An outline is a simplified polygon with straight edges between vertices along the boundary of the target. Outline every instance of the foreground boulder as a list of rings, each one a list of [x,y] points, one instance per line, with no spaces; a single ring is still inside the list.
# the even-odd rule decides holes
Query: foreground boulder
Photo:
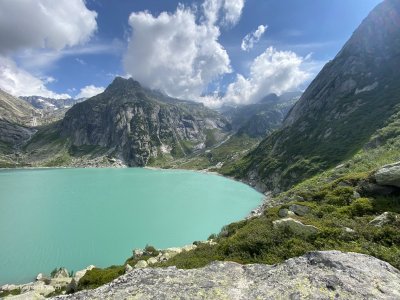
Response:
[[[375,178],[376,182],[380,185],[386,185],[400,187],[400,162],[397,162],[393,164],[386,165],[379,169],[375,174]]]
[[[400,271],[385,262],[370,256],[354,253],[345,253],[337,251],[326,251],[324,252],[311,252],[301,257],[290,259],[279,265],[265,265],[261,264],[243,265],[231,262],[215,262],[201,269],[180,270],[174,267],[138,269],[122,276],[110,283],[93,290],[83,291],[70,295],[57,297],[53,299],[222,299],[357,299],[400,299]]]

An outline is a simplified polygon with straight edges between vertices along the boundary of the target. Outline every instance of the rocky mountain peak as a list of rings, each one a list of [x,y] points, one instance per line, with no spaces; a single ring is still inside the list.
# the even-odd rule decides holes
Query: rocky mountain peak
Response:
[[[289,113],[284,123],[285,126],[291,125],[303,116],[312,112],[313,113],[326,105],[329,106],[336,105],[336,101],[331,98],[341,98],[364,92],[369,92],[379,87],[384,88],[383,81],[378,80],[383,74],[392,75],[398,72],[400,64],[399,56],[400,54],[400,0],[385,0],[376,7],[363,21],[337,55],[334,60],[325,65],[325,66],[308,88],[298,102]]]
[[[135,91],[141,89],[142,89],[142,87],[140,83],[131,78],[126,79],[118,76],[113,81],[106,89],[105,92],[112,93],[116,91]]]

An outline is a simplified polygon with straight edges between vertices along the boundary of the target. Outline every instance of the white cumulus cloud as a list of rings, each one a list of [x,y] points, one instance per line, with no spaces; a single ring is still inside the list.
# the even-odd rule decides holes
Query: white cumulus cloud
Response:
[[[249,75],[246,77],[238,73],[236,80],[232,83],[228,85],[226,93],[223,97],[206,96],[201,99],[206,105],[216,107],[225,103],[238,104],[246,104],[258,102],[263,97],[271,93],[280,94],[287,91],[293,90],[306,81],[311,75],[308,71],[303,68],[305,59],[290,51],[277,51],[274,47],[269,47],[251,63]]]
[[[22,57],[31,53],[37,53],[26,60],[26,66],[30,68],[49,65],[60,57],[63,49],[82,44],[89,40],[97,28],[96,18],[97,13],[86,8],[84,0],[0,0],[0,87],[10,93],[17,96],[24,95],[36,95],[45,97],[60,98],[70,97],[66,94],[58,94],[49,90],[45,85],[50,82],[32,74],[18,66],[13,59],[23,53]]]
[[[196,14],[191,10],[180,5],[174,13],[163,12],[158,16],[154,16],[148,12],[139,12],[130,14],[129,23],[132,28],[132,34],[127,51],[124,56],[124,62],[125,70],[135,79],[149,87],[162,90],[172,96],[189,99],[198,97],[213,80],[224,74],[231,72],[230,60],[226,51],[218,41],[220,34],[219,27],[214,24],[216,20],[210,21],[210,16],[204,21],[197,22]]]
[[[6,57],[0,56],[0,88],[9,93],[15,96],[29,96],[33,95],[52,98],[70,98],[70,95],[66,94],[58,94],[51,91],[46,87],[46,84],[54,81],[55,79],[51,77],[44,78],[40,78],[36,77],[25,71],[17,67],[14,61]]]
[[[203,4],[204,15],[207,20],[209,24],[217,24],[220,20],[221,25],[228,26],[234,26],[239,22],[245,2],[245,0],[205,0]]]
[[[243,39],[241,45],[241,49],[244,51],[248,51],[254,47],[254,43],[255,45],[260,39],[266,30],[268,26],[266,25],[259,25],[257,29],[253,32],[246,35]]]
[[[50,48],[58,50],[86,42],[92,35],[97,28],[96,19],[97,13],[87,9],[83,0],[9,0],[0,0],[0,51],[2,54],[25,48]]]
[[[106,89],[103,87],[97,87],[93,85],[89,85],[82,88],[79,93],[75,98],[77,99],[82,98],[89,98],[99,94],[103,92]]]

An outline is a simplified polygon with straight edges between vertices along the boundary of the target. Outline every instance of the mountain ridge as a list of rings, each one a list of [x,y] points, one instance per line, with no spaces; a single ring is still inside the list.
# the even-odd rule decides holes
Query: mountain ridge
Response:
[[[387,0],[378,5],[359,26],[334,60],[326,64],[285,118],[282,128],[261,142],[257,148],[225,173],[246,179],[264,191],[270,190],[276,193],[287,189],[297,183],[322,171],[335,166],[361,149],[375,131],[383,126],[385,121],[399,110],[400,80],[398,74],[400,67],[400,24],[393,21],[400,18],[400,2],[396,0]]]

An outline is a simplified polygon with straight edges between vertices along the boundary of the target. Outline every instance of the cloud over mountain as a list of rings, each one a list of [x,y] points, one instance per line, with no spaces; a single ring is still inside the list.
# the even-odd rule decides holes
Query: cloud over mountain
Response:
[[[30,73],[17,65],[12,56],[15,52],[39,49],[51,49],[59,51],[65,48],[85,43],[89,40],[97,29],[96,12],[87,9],[83,0],[60,0],[56,1],[48,0],[26,0],[22,1],[6,0],[1,0],[0,6],[0,87],[10,93],[16,95],[36,95],[55,98],[64,98],[69,95],[63,94],[57,94],[50,91],[46,86],[47,82],[40,77]],[[53,59],[54,54],[49,60]]]

